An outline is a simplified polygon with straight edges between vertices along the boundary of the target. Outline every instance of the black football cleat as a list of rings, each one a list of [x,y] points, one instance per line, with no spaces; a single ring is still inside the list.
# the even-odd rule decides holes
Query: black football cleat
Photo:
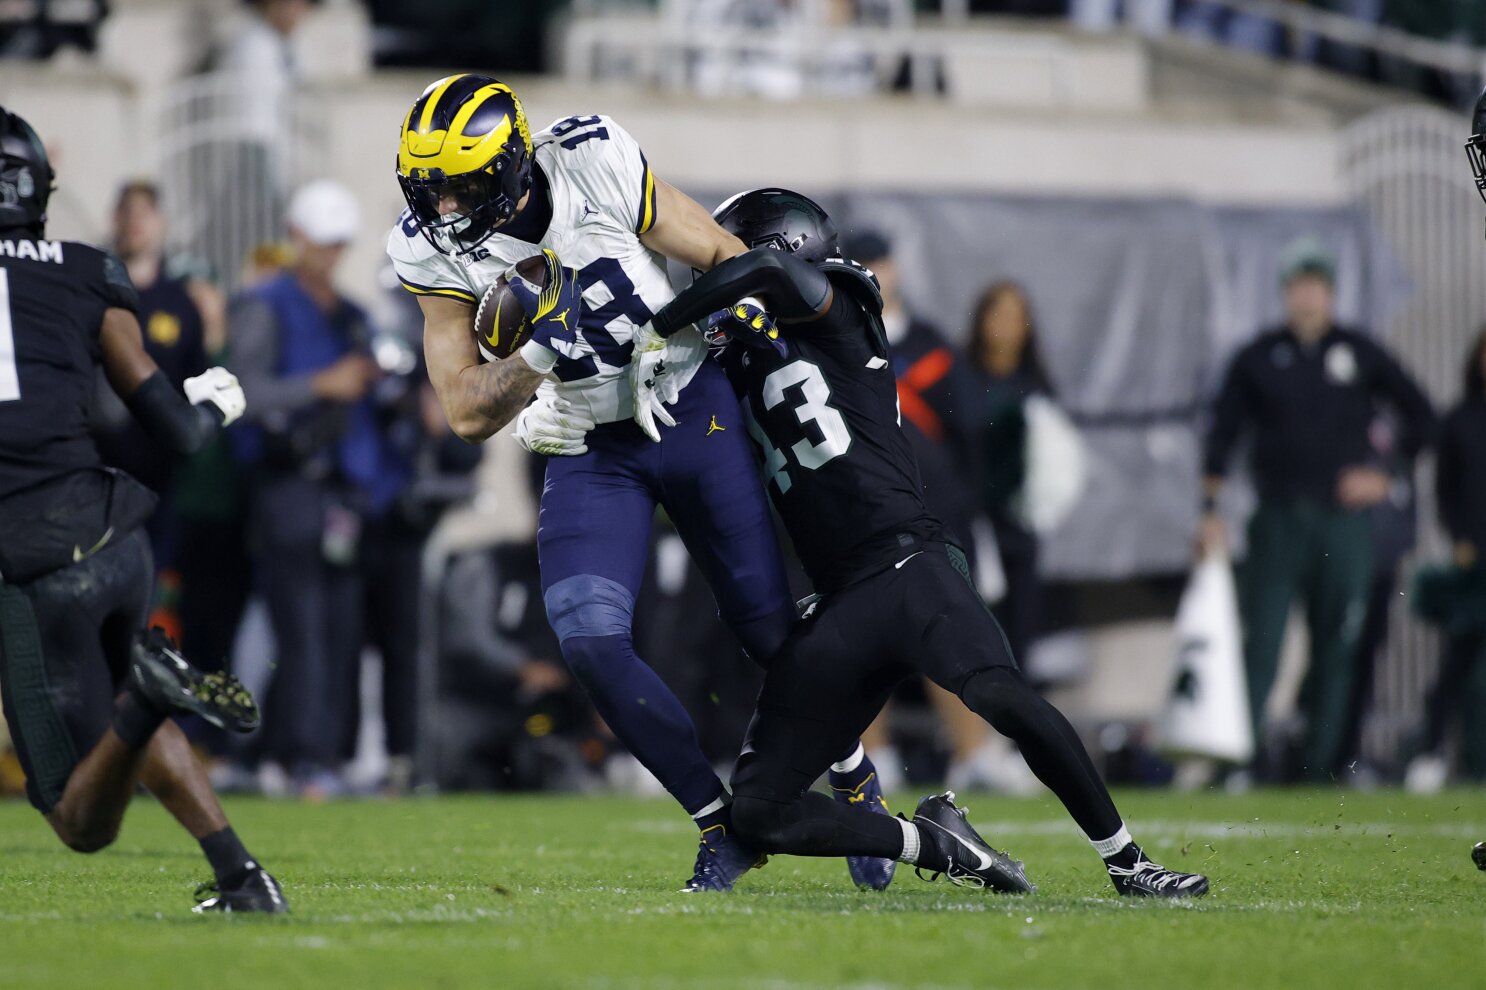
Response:
[[[138,637],[133,647],[129,675],[133,687],[159,711],[197,715],[216,727],[241,733],[251,732],[260,722],[259,710],[253,697],[234,676],[224,673],[204,673],[189,664],[171,639],[160,628],[154,628]]]
[[[955,806],[953,791],[926,797],[919,802],[912,820],[930,847],[923,849],[915,872],[923,879],[933,881],[942,875],[956,885],[1012,893],[1032,893],[1037,889],[1027,877],[1024,864],[992,848],[967,821],[966,810]]]
[[[1472,859],[1474,863],[1479,870],[1486,871],[1486,842],[1477,842],[1472,849]]]
[[[1169,870],[1147,859],[1144,853],[1137,848],[1134,865],[1127,868],[1106,862],[1109,875],[1118,893],[1123,896],[1178,898],[1201,897],[1209,892],[1209,882],[1205,876]]]
[[[767,857],[751,849],[727,832],[723,825],[714,825],[702,833],[693,876],[680,891],[684,893],[713,892],[730,892],[738,879],[750,869],[763,866],[767,861]]]
[[[828,774],[833,797],[838,803],[884,815],[890,814],[877,774],[865,757],[862,766],[852,774],[839,774],[833,771]],[[862,856],[847,857],[847,864],[852,880],[860,889],[884,890],[891,884],[897,863],[894,859]],[[859,782],[852,786],[852,780],[859,778]]]
[[[290,911],[279,882],[264,869],[250,862],[248,870],[231,887],[223,888],[216,882],[203,883],[195,890],[198,901],[192,913],[203,914],[208,912],[281,914]]]

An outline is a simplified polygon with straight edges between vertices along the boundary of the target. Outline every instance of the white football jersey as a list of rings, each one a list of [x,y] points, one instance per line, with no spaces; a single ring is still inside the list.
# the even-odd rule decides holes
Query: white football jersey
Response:
[[[627,419],[633,416],[633,400],[627,377],[632,333],[674,296],[663,256],[648,249],[639,239],[655,222],[655,183],[639,145],[611,117],[596,115],[564,118],[534,137],[534,161],[549,181],[553,218],[539,246],[496,232],[473,252],[463,255],[436,250],[405,214],[388,236],[388,253],[401,283],[414,293],[444,295],[475,304],[488,287],[512,265],[549,247],[565,266],[577,270],[584,303],[575,346],[561,353],[552,374],[539,388],[537,401],[551,401],[560,395],[579,409],[586,408],[599,424]],[[683,329],[668,340],[666,358],[684,387],[706,355],[705,341],[695,327]],[[446,233],[433,232],[445,248],[452,246]]]

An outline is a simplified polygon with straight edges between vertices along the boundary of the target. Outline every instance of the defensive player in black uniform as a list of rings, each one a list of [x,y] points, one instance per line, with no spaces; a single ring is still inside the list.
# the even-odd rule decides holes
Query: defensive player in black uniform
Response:
[[[1017,743],[1034,773],[1061,799],[1104,861],[1120,894],[1171,897],[1201,896],[1209,887],[1205,877],[1168,870],[1148,860],[1132,839],[1076,733],[1063,716],[1032,689],[1017,667],[1004,636],[972,585],[964,554],[924,506],[918,470],[898,421],[897,396],[875,280],[867,270],[838,256],[835,226],[816,203],[787,190],[765,189],[741,194],[719,208],[714,218],[753,249],[702,275],[653,318],[652,331],[662,337],[709,314],[728,341],[720,356],[751,417],[750,429],[762,453],[767,487],[819,596],[767,672],[754,723],[733,777],[733,823],[740,837],[763,851],[816,856],[864,855],[896,858],[965,885],[1015,891],[1032,889],[1020,864],[993,850],[971,827],[949,793],[923,799],[912,822],[864,812],[809,790],[833,759],[878,713],[896,683],[915,670],[931,678]],[[654,385],[636,380],[637,395]]]
[[[54,178],[41,141],[25,120],[0,108],[0,693],[32,801],[66,845],[83,853],[101,849],[113,842],[137,783],[143,783],[200,843],[217,879],[200,890],[197,910],[282,912],[288,908],[278,884],[247,852],[226,819],[195,756],[171,715],[191,712],[220,727],[248,732],[259,721],[256,705],[234,678],[195,671],[160,632],[141,632],[153,584],[151,557],[141,526],[155,504],[153,494],[126,474],[104,469],[85,423],[100,364],[110,384],[150,433],[182,454],[197,450],[244,410],[243,394],[235,379],[220,367],[185,382],[189,402],[167,382],[143,347],[135,292],[120,261],[85,244],[45,239],[45,210]]]

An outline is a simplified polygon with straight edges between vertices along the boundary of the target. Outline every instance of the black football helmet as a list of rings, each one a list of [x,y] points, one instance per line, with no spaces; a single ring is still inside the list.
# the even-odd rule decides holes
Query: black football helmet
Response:
[[[1466,145],[1466,149],[1471,165],[1478,191],[1486,201],[1486,90],[1483,90],[1475,104],[1472,119],[1471,135]]]
[[[793,191],[777,188],[763,188],[740,193],[727,200],[713,212],[714,220],[750,248],[769,247],[789,253],[815,265],[839,254],[839,240],[836,226],[824,209],[811,199]]]
[[[0,230],[21,228],[36,236],[43,235],[46,221],[46,207],[52,190],[54,174],[40,138],[25,119],[0,107]]]

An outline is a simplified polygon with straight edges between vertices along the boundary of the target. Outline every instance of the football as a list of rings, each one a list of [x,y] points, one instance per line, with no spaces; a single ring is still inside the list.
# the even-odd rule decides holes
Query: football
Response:
[[[504,276],[500,276],[483,294],[476,309],[473,326],[476,343],[482,358],[487,362],[505,359],[520,348],[530,336],[531,327],[525,313]],[[545,287],[547,279],[543,255],[539,254],[516,263],[515,268],[525,278],[533,283]]]

